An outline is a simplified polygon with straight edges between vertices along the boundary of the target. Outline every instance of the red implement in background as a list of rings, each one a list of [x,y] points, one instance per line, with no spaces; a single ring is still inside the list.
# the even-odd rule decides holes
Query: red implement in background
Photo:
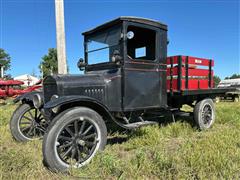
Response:
[[[40,80],[39,82],[32,86],[28,87],[24,89],[21,89],[21,85],[25,84],[24,83],[24,82],[16,80],[4,80],[0,79],[0,98],[4,98],[4,99],[8,97],[15,97],[19,95],[21,95],[25,93],[34,91],[42,87],[41,83],[42,81]]]

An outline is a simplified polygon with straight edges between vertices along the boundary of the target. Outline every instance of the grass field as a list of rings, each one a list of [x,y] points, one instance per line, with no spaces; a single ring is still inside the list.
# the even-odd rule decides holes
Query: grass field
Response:
[[[109,142],[104,152],[98,154],[88,166],[78,170],[72,170],[68,175],[51,173],[42,164],[41,140],[37,140],[23,144],[15,142],[12,138],[9,131],[9,119],[15,107],[14,105],[8,105],[0,106],[0,179],[77,179],[82,178],[105,179],[220,179],[240,179],[240,103],[231,103],[223,102],[216,105],[217,115],[215,125],[209,130],[201,133],[185,121],[181,119],[174,123],[166,124],[157,126],[145,127],[135,131],[126,133],[120,132],[111,133]]]

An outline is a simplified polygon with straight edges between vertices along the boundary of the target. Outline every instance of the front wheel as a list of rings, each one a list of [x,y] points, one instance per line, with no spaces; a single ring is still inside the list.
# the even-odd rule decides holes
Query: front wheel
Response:
[[[69,109],[61,113],[55,117],[51,124],[47,133],[45,134],[43,142],[43,152],[44,164],[51,170],[57,172],[66,172],[70,168],[79,168],[87,164],[95,155],[98,150],[103,150],[106,144],[107,140],[107,129],[105,123],[100,115],[96,112],[91,109],[83,107],[74,107],[76,108]]]
[[[194,108],[194,119],[197,125],[200,130],[205,130],[210,128],[214,122],[215,120],[215,107],[213,102],[212,99],[203,99],[196,104]]]
[[[15,111],[12,116],[10,122],[10,127],[11,133],[13,137],[16,141],[23,142],[43,137],[47,127],[47,124],[40,111],[32,106],[28,104],[21,104]]]

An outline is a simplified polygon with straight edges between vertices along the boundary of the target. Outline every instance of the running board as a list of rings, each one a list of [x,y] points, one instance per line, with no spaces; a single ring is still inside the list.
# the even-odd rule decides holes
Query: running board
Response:
[[[192,112],[188,112],[180,111],[173,114],[176,115],[183,117],[187,117],[192,115]]]
[[[138,122],[127,124],[122,125],[127,129],[134,129],[144,126],[158,124],[158,122],[152,121],[145,121],[141,122]]]

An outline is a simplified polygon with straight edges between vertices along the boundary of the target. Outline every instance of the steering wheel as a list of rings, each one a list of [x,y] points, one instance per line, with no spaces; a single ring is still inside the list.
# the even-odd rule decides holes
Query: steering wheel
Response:
[[[132,60],[134,59],[130,56],[128,55],[127,55],[128,58]]]

